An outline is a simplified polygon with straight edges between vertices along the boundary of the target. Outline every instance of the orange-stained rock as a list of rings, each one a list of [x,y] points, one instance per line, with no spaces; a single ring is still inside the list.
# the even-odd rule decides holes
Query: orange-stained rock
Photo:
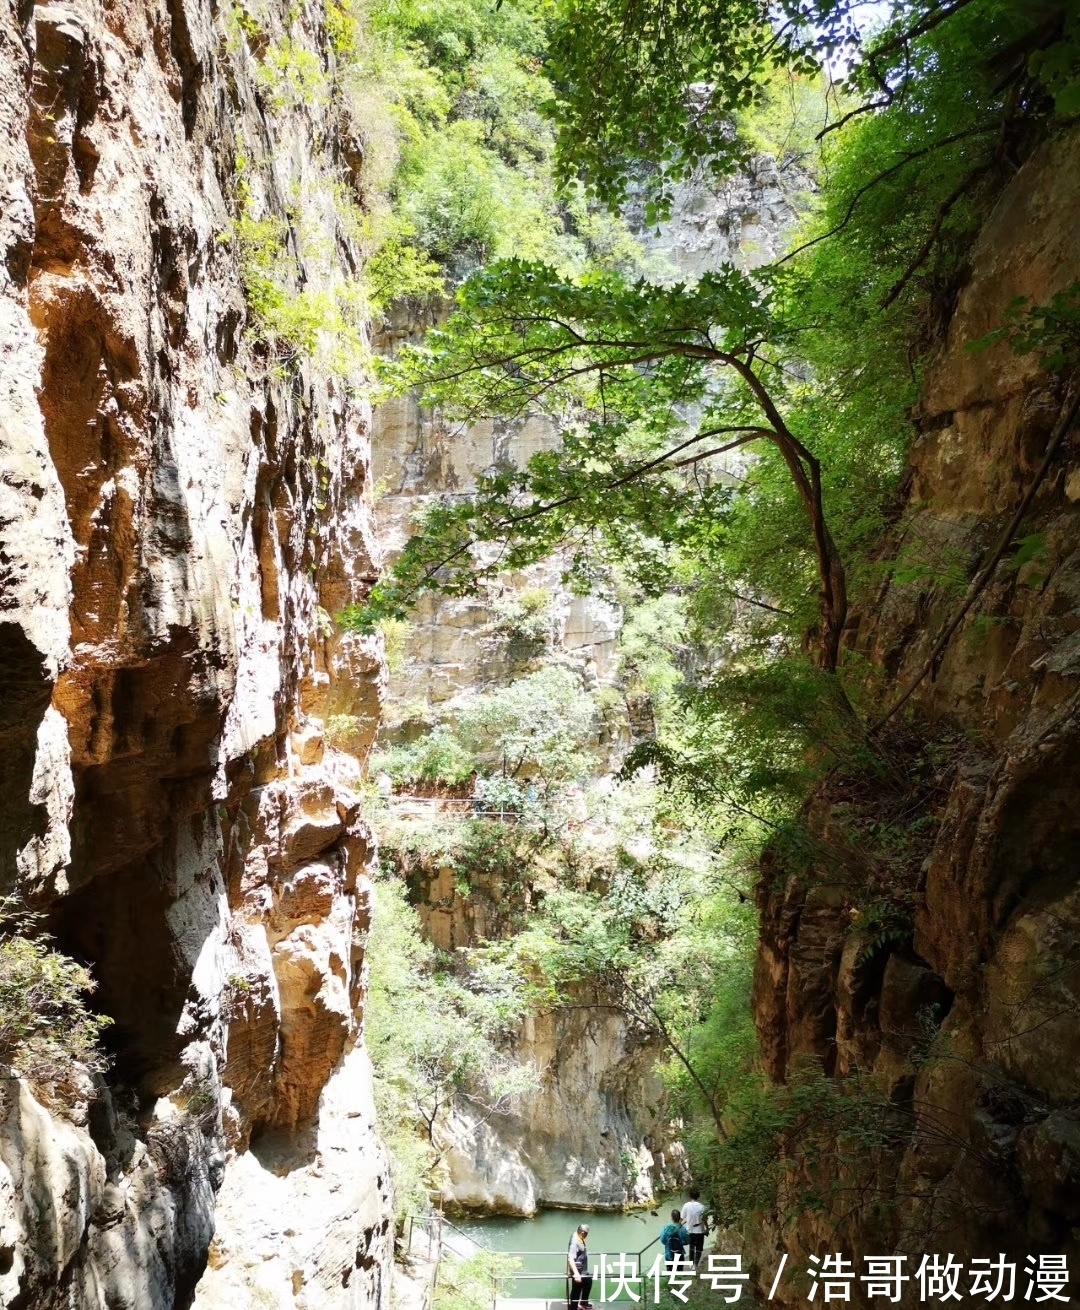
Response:
[[[0,1108],[0,1303],[91,1310],[256,1304],[250,1269],[258,1243],[272,1243],[281,1261],[260,1266],[259,1294],[308,1309],[387,1304],[389,1180],[373,1122],[361,1029],[365,981],[359,935],[369,926],[373,843],[354,787],[377,720],[384,673],[377,640],[335,632],[331,616],[366,593],[377,568],[370,505],[370,405],[314,359],[282,364],[261,347],[245,296],[234,223],[241,209],[288,223],[292,195],[306,195],[305,224],[335,252],[330,267],[300,251],[308,286],[358,267],[330,201],[337,178],[331,106],[316,101],[269,108],[255,81],[259,65],[230,8],[202,0],[104,6],[85,0],[30,6],[6,0],[0,7],[0,831],[0,894],[16,886],[45,911],[62,946],[88,963],[100,986],[94,1002],[113,1018],[114,1060],[98,1097],[64,1107],[5,1080]],[[276,41],[288,33],[322,65],[333,59],[323,26],[273,0],[259,15]],[[272,1141],[274,1160],[304,1158],[294,1175],[257,1197]],[[365,716],[344,752],[327,741],[327,717]]]

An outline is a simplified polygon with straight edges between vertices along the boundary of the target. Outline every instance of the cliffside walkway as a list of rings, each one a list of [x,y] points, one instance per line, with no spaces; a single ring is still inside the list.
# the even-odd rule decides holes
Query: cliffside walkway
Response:
[[[570,1286],[566,1268],[566,1251],[530,1251],[502,1251],[498,1253],[521,1261],[524,1268],[507,1275],[501,1281],[505,1284],[493,1293],[493,1310],[567,1310]],[[634,1302],[626,1286],[618,1287],[618,1280],[611,1276],[615,1260],[625,1261],[621,1268],[625,1283],[633,1284],[641,1275],[647,1264],[644,1258],[658,1238],[641,1250],[634,1252],[597,1252],[592,1258],[592,1267],[597,1270],[602,1262],[608,1273],[610,1280],[603,1296],[600,1277],[594,1280],[592,1295],[593,1303]],[[539,1266],[530,1269],[530,1262]]]
[[[524,819],[521,811],[509,806],[491,808],[480,806],[473,799],[452,796],[415,794],[406,792],[394,792],[385,798],[397,817],[428,819],[436,815],[452,814],[462,818],[482,818],[507,823],[519,823]]]

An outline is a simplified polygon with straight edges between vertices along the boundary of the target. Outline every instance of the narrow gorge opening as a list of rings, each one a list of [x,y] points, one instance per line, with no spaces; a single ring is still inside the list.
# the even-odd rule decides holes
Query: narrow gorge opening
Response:
[[[0,1305],[66,1310],[500,1310],[625,1298],[588,1259],[631,1254],[644,1297],[701,1310],[742,1302],[1061,1299],[1080,1258],[1077,828],[1080,414],[1080,19],[1066,0],[777,0],[205,0],[9,3],[0,12],[0,563],[5,787],[0,802]],[[684,1287],[670,1258],[708,1243]]]

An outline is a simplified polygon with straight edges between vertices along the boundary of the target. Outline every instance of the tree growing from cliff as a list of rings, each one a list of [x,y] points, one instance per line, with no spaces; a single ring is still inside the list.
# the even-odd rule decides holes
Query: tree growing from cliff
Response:
[[[463,698],[454,706],[453,722],[437,723],[430,732],[409,743],[389,746],[372,756],[372,769],[385,771],[399,785],[429,782],[460,786],[472,780],[474,798],[481,802],[480,810],[513,812],[529,826],[545,829],[554,822],[567,785],[587,777],[593,762],[589,750],[596,740],[599,714],[595,700],[583,689],[580,679],[563,667],[551,666],[535,671],[487,693]]]
[[[549,57],[564,176],[580,170],[599,195],[616,204],[641,167],[662,193],[678,178],[745,163],[752,134],[740,131],[740,118],[770,93],[770,70],[805,73],[839,61],[847,70],[824,98],[819,165],[828,185],[795,259],[750,274],[728,267],[689,286],[662,286],[597,270],[571,279],[547,264],[510,260],[481,271],[460,290],[458,312],[421,352],[405,352],[393,375],[461,419],[545,407],[563,427],[563,449],[482,481],[477,502],[437,505],[369,607],[368,618],[405,609],[421,589],[467,592],[477,574],[532,561],[558,545],[571,547],[577,579],[585,586],[600,554],[623,559],[656,592],[688,565],[699,580],[711,573],[774,616],[776,629],[797,643],[805,632],[822,668],[836,669],[851,587],[901,472],[920,362],[959,283],[972,233],[1014,162],[1069,105],[1080,75],[1076,21],[1054,6],[1039,14],[1013,0],[961,0],[945,5],[896,1],[872,31],[855,4],[641,4],[615,0],[565,0],[557,6]],[[498,558],[481,567],[471,553],[475,542],[500,544]],[[722,473],[717,461],[746,446],[756,457]]]
[[[13,897],[0,899],[0,1068],[6,1068],[65,1101],[85,1097],[87,1073],[105,1067],[99,1039],[110,1021],[93,1013],[87,1001],[97,985],[86,969],[60,951],[42,930],[41,917],[26,911]]]
[[[483,947],[477,957],[499,976],[518,975],[520,988],[534,1008],[580,1008],[619,1012],[637,1037],[657,1042],[674,1068],[676,1081],[687,1080],[710,1115],[716,1134],[726,1137],[723,1115],[727,1086],[741,1073],[752,1037],[746,1017],[746,949],[754,927],[746,898],[702,895],[713,874],[661,859],[641,863],[624,853],[616,868],[590,879],[591,886],[562,885],[545,893],[515,936]],[[737,996],[744,1020],[726,1031],[717,1049],[715,1035],[698,1051],[694,1035],[719,998]]]
[[[477,499],[436,509],[395,566],[393,581],[378,584],[367,613],[399,613],[424,589],[467,595],[480,577],[472,549],[478,542],[498,542],[503,548],[492,568],[518,567],[549,555],[559,545],[600,539],[643,573],[658,564],[658,548],[708,549],[711,538],[723,535],[733,493],[716,460],[755,443],[770,446],[791,480],[807,523],[807,550],[816,572],[819,596],[818,658],[823,669],[835,670],[847,611],[847,575],[825,513],[821,463],[790,423],[785,403],[811,385],[791,368],[790,350],[798,326],[785,315],[783,287],[764,276],[755,279],[729,265],[692,285],[661,286],[599,270],[571,281],[545,265],[509,260],[470,279],[459,293],[458,311],[443,330],[429,334],[424,347],[404,351],[393,371],[401,387],[420,386],[428,399],[459,415],[520,415],[539,407],[567,416],[560,450],[534,456],[524,471],[502,472],[483,480]]]

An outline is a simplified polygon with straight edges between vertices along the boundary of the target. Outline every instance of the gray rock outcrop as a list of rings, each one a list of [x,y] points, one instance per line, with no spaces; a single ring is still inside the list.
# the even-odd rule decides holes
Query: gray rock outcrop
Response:
[[[657,1194],[675,1190],[689,1179],[685,1151],[679,1139],[680,1124],[672,1123],[666,1091],[655,1066],[664,1052],[636,1035],[623,1015],[584,991],[580,1008],[564,1008],[528,1017],[514,1045],[514,1056],[537,1071],[537,1090],[519,1095],[512,1112],[481,1121],[461,1106],[447,1127],[447,1162],[449,1177],[444,1199],[464,1209],[528,1215],[543,1207],[612,1209],[652,1204]]]
[[[644,1039],[624,1014],[592,986],[579,984],[572,1004],[526,1016],[512,1040],[513,1057],[535,1072],[535,1087],[515,1095],[508,1109],[485,1115],[466,1099],[460,1100],[437,1137],[447,1175],[441,1193],[450,1206],[480,1212],[529,1215],[544,1207],[615,1209],[652,1203],[657,1194],[676,1189],[688,1180],[686,1155],[680,1139],[681,1124],[672,1119],[667,1093],[656,1067],[665,1052],[653,1039]],[[414,864],[410,881],[424,933],[440,951],[450,952],[507,935],[521,912],[521,891],[505,888],[493,877],[473,871],[467,895],[458,890],[455,869],[445,865],[428,875]]]

